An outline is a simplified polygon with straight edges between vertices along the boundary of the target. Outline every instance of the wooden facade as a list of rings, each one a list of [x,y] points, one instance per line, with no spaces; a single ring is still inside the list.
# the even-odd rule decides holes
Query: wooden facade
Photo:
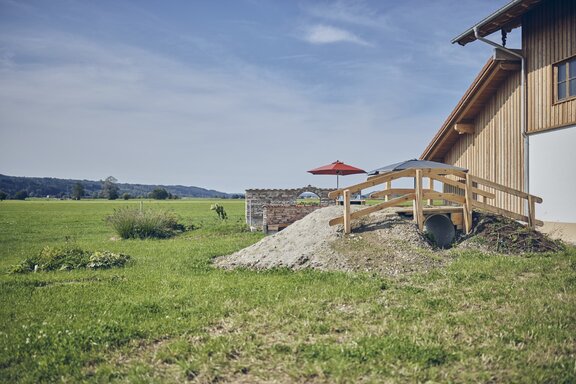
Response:
[[[527,129],[529,133],[533,133],[572,125],[576,125],[576,98],[560,102],[555,102],[554,64],[576,56],[576,0],[553,0],[542,3],[524,15],[522,22],[522,37],[523,51],[526,58],[527,74],[527,102],[528,110]]]
[[[518,66],[514,68],[512,60],[501,57],[503,50],[497,50],[494,58],[490,59],[421,156],[422,159],[439,161],[469,169],[470,174],[519,190],[524,190],[524,149],[521,119],[521,73]],[[525,58],[526,68],[526,126],[528,134],[564,127],[576,125],[576,97],[559,102],[555,102],[554,63],[576,56],[576,0],[543,0],[539,1],[527,1],[525,11],[517,13],[516,19],[507,18],[502,27],[522,24],[522,54]],[[525,214],[525,204],[516,197],[495,192],[497,196],[495,204],[499,208]],[[461,35],[461,40],[454,41],[463,45],[475,39],[468,32]],[[458,128],[460,123],[473,124],[474,130]],[[490,28],[497,30],[498,26],[490,22]],[[446,192],[452,192],[452,187],[445,186]],[[516,2],[514,6],[521,7],[521,2]],[[509,66],[504,71],[502,64]]]
[[[459,135],[458,141],[444,154],[442,162],[469,169],[470,174],[519,190],[523,190],[523,148],[520,127],[520,86],[520,72],[514,72],[486,102],[483,108],[475,117],[475,133]],[[511,211],[523,213],[523,202],[517,197],[496,192],[496,206]],[[444,190],[452,192],[454,188],[447,186]]]

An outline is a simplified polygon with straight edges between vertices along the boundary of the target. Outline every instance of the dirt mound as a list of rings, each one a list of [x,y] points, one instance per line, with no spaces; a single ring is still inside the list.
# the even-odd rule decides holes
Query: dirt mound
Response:
[[[445,257],[439,257],[418,230],[415,224],[398,216],[393,209],[380,211],[353,222],[353,233],[344,237],[342,226],[329,227],[329,220],[342,214],[342,207],[333,206],[317,210],[278,233],[267,237],[255,244],[231,255],[223,256],[214,260],[215,265],[224,268],[236,268],[241,267],[259,269],[279,268],[284,267],[294,269],[312,268],[324,270],[357,271],[371,271],[391,275],[426,270],[442,264]]]
[[[356,271],[371,272],[392,276],[414,272],[422,272],[445,264],[451,260],[453,253],[433,248],[411,220],[400,217],[393,208],[373,213],[358,220],[353,220],[352,234],[345,236],[341,225],[332,227],[328,225],[329,220],[342,215],[342,208],[337,205],[317,210],[283,230],[233,254],[216,258],[213,264],[225,269],[240,268],[267,269],[284,267],[294,269],[313,268],[323,270]],[[474,213],[474,231],[468,236],[461,236],[455,248],[514,254],[532,252],[555,252],[563,249],[563,244],[512,220],[499,216]],[[362,208],[352,206],[353,210]]]
[[[475,213],[473,219],[473,229],[471,235],[464,238],[458,246],[461,248],[476,248],[487,251],[510,254],[552,252],[557,252],[563,250],[565,246],[561,241],[553,240],[545,234],[539,232],[508,218],[491,214],[479,213]]]

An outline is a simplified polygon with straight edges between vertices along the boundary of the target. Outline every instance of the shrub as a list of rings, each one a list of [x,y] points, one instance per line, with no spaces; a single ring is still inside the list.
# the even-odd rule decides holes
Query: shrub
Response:
[[[223,206],[219,204],[212,204],[210,209],[216,212],[218,216],[221,220],[226,220],[227,218],[227,214]]]
[[[118,254],[107,251],[97,251],[90,255],[88,262],[87,268],[96,269],[106,269],[116,267],[122,267],[129,261],[130,257],[124,254]]]
[[[120,237],[124,239],[138,238],[142,239],[147,238],[169,238],[180,232],[185,230],[184,226],[178,223],[177,218],[174,214],[163,210],[141,210],[128,208],[115,209],[114,213],[106,218],[107,222],[111,225]]]
[[[68,247],[70,246],[58,247],[46,246],[35,256],[27,258],[12,268],[12,273],[26,273],[36,271],[70,270],[75,269],[102,269],[116,267],[122,267],[130,260],[130,256],[123,254],[117,254],[107,251],[90,252],[77,247]]]

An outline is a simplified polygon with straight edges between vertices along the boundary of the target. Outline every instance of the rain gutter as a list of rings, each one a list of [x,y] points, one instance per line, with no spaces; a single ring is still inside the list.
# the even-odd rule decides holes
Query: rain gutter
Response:
[[[524,192],[530,194],[529,171],[529,137],[527,133],[526,114],[526,100],[525,79],[526,75],[525,70],[525,57],[513,50],[511,50],[503,46],[485,38],[479,35],[478,30],[478,26],[473,27],[474,34],[476,39],[503,51],[513,56],[520,58],[521,62],[521,133],[523,138],[524,162],[523,166],[524,174]]]

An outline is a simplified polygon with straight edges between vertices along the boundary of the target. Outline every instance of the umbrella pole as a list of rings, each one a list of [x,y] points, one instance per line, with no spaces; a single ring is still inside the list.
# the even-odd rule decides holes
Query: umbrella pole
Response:
[[[339,189],[339,174],[337,174],[337,189]]]

